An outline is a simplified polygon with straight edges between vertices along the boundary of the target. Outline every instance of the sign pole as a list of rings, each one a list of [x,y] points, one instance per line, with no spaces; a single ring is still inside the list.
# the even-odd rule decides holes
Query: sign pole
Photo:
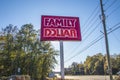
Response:
[[[41,18],[41,41],[57,41],[55,40],[59,41],[60,45],[60,56],[61,72],[61,79],[64,80],[64,55],[63,44],[63,40],[66,41],[81,41],[80,25],[79,18],[80,17],[76,17],[60,16],[56,16],[42,15]]]
[[[60,41],[60,57],[61,69],[61,79],[64,80],[64,54],[63,45],[63,41]]]

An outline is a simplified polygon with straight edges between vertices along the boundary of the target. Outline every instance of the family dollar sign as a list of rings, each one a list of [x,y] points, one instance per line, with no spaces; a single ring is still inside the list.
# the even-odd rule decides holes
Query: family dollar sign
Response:
[[[40,32],[41,36],[41,40],[44,41],[54,41],[58,40],[57,41],[61,40],[66,41],[81,41],[81,35],[80,28],[79,17],[75,17],[59,16],[49,16],[45,15],[41,17],[41,34]]]

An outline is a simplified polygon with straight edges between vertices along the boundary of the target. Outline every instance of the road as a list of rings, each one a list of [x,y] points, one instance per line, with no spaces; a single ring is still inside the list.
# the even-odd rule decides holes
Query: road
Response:
[[[105,76],[97,75],[90,75],[88,76],[65,76],[65,80],[66,79],[79,80],[110,80],[109,76]],[[58,76],[59,78],[61,77],[59,76]]]

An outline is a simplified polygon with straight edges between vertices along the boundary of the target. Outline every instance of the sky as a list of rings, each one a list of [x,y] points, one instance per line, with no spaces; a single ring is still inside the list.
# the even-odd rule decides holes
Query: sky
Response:
[[[69,67],[72,63],[73,62],[82,63],[86,60],[87,56],[91,56],[97,54],[97,53],[101,53],[104,55],[106,54],[105,43],[104,38],[100,39],[103,35],[104,37],[104,32],[101,20],[102,19],[101,14],[100,4],[100,0],[0,0],[0,28],[4,28],[10,24],[11,24],[20,28],[22,25],[31,23],[32,24],[33,24],[35,29],[37,30],[41,28],[41,15],[66,16],[72,16],[79,17],[80,21],[80,25],[82,38],[82,41],[63,41],[64,47],[64,63],[65,67]],[[116,54],[120,54],[120,36],[119,38],[120,30],[120,5],[120,0],[103,0],[103,4],[104,10],[106,17],[106,24],[107,32],[111,32],[108,35],[109,47],[110,55]],[[51,41],[51,42],[53,46],[56,50],[60,50],[59,47],[59,41]],[[58,64],[55,67],[55,71],[60,71],[60,56],[59,56],[55,58],[58,60]]]

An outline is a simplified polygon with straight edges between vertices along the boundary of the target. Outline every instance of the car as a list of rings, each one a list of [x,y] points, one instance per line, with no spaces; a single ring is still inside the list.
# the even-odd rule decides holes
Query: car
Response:
[[[56,76],[54,72],[50,72],[52,73],[49,73],[48,77],[51,78],[57,77]]]
[[[120,75],[120,71],[119,71],[115,74]]]
[[[8,80],[15,80],[16,76],[17,75],[13,75],[9,76]]]

